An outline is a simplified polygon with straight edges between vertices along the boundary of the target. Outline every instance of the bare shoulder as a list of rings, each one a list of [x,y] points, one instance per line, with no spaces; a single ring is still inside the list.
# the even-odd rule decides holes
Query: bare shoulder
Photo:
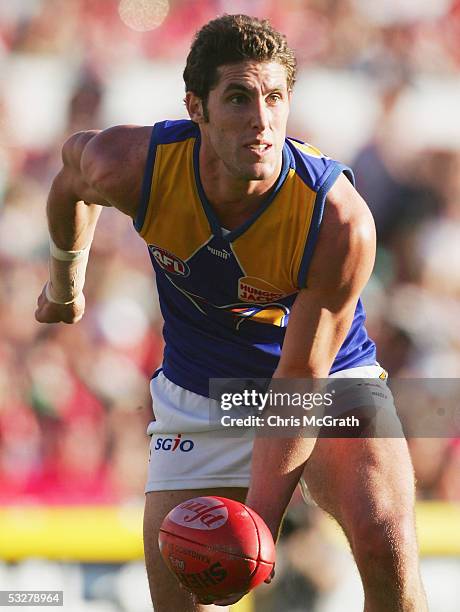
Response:
[[[68,139],[63,148],[63,158],[64,164],[68,164],[79,170],[82,178],[89,186],[100,194],[111,205],[131,216],[135,217],[140,196],[143,176],[152,127],[144,126],[121,125],[112,127],[102,131],[94,130],[76,133]]]
[[[366,203],[362,197],[344,174],[341,174],[330,190],[327,196],[323,221],[324,231],[338,233],[345,238],[348,235],[360,235],[364,234],[362,238],[373,238],[375,233],[374,222],[370,211]]]
[[[368,280],[373,268],[375,256],[375,227],[372,215],[366,203],[347,178],[342,173],[329,192],[326,201],[323,218],[317,243],[307,279],[307,285],[320,287],[324,292],[332,293],[336,291],[348,290],[352,294],[359,293]]]
[[[76,170],[80,169],[81,158],[87,144],[101,132],[101,130],[88,130],[86,131],[76,132],[69,137],[65,142],[62,148],[62,157],[64,166],[69,167]]]

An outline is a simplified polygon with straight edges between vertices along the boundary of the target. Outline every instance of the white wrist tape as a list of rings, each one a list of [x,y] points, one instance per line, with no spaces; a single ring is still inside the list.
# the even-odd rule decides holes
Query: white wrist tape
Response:
[[[64,305],[72,304],[82,293],[85,280],[86,269],[91,243],[83,249],[72,251],[63,250],[56,245],[50,237],[50,280],[46,286],[45,292],[47,299],[51,302]]]
[[[91,243],[84,248],[80,250],[70,251],[59,248],[50,237],[49,239],[50,243],[50,250],[51,256],[60,261],[73,261],[81,259],[84,257],[88,257]]]

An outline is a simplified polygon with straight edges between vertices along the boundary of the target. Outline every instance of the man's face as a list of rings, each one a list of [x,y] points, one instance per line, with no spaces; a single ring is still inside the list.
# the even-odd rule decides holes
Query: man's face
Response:
[[[222,162],[230,174],[236,178],[249,181],[271,179],[280,169],[281,157],[290,105],[290,93],[287,88],[286,69],[278,62],[259,62],[251,60],[235,64],[228,64],[218,68],[219,77],[217,85],[209,92],[207,104],[207,118],[198,118],[202,136],[203,145],[206,149],[206,159]],[[197,108],[202,107],[200,102],[195,98]],[[188,101],[189,112],[192,107]],[[197,120],[190,112],[192,119]]]

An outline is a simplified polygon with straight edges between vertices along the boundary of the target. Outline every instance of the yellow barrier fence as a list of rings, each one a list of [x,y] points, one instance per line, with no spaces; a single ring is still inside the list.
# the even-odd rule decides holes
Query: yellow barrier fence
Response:
[[[10,506],[0,508],[0,558],[11,562],[31,557],[65,561],[98,562],[123,562],[137,560],[143,557],[142,540],[142,508],[135,506],[81,506],[75,507]],[[460,505],[435,502],[422,502],[417,505],[417,521],[421,556],[460,556]],[[325,537],[346,545],[344,535],[333,521],[325,518],[322,528]],[[234,612],[252,612],[251,598],[247,597],[233,608]]]

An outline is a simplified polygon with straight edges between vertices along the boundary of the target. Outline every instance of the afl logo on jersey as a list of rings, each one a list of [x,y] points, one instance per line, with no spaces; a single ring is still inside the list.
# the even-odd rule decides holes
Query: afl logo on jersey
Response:
[[[190,274],[190,269],[187,263],[183,261],[173,254],[166,250],[155,245],[149,244],[148,247],[154,259],[162,269],[169,273],[181,276],[186,277]]]

